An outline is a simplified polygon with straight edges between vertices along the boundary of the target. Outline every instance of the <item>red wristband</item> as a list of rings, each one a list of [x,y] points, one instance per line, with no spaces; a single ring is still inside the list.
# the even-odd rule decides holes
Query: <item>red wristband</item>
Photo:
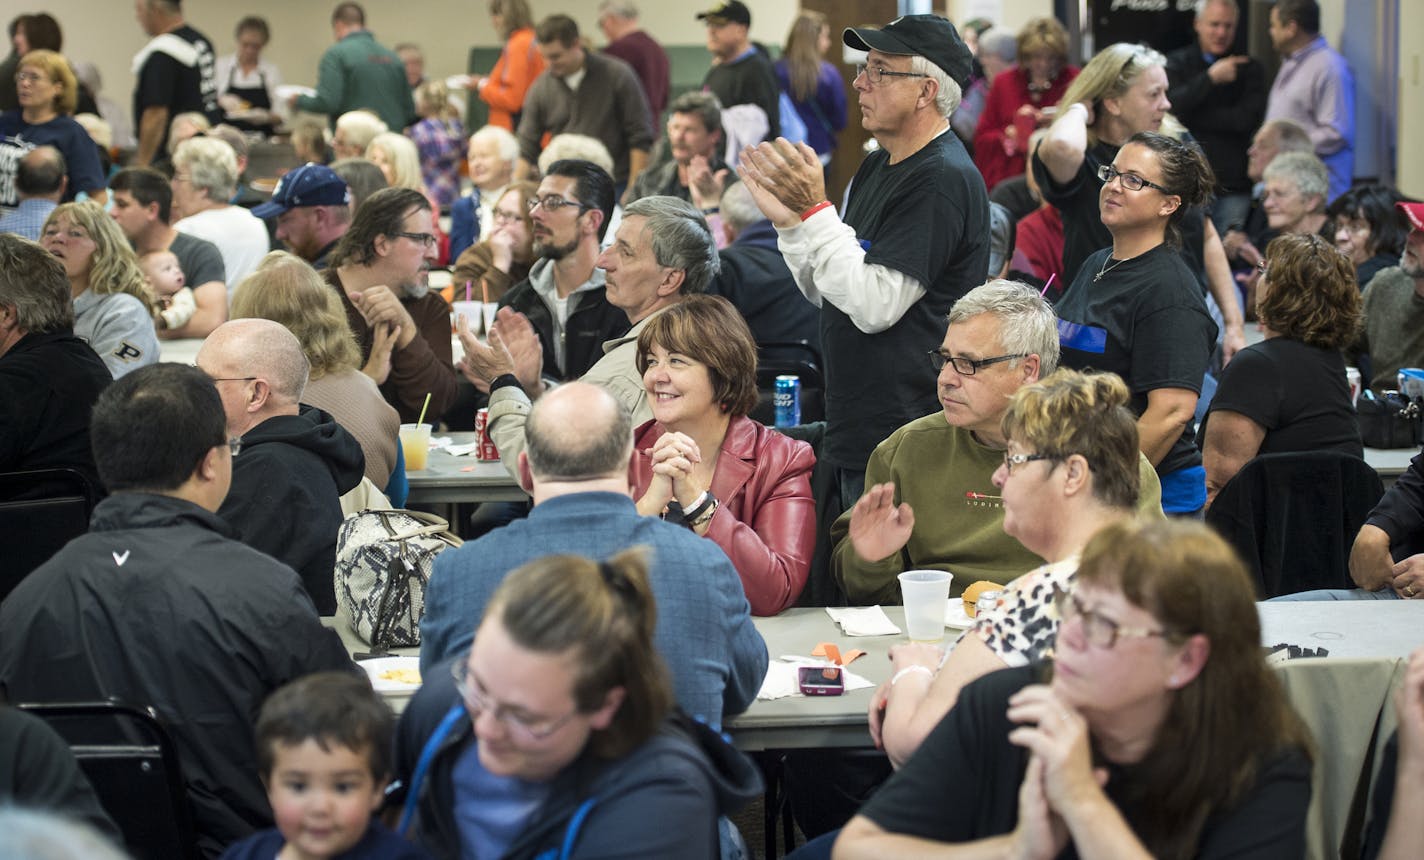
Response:
[[[800,220],[804,222],[817,213],[833,205],[830,200],[824,200],[814,205],[803,212],[800,216]]]

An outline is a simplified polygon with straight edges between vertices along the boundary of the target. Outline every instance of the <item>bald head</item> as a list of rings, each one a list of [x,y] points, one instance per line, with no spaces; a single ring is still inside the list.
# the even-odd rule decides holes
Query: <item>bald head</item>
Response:
[[[225,389],[251,380],[264,382],[270,392],[261,415],[263,419],[275,414],[295,414],[308,379],[309,363],[297,338],[281,324],[266,319],[241,319],[228,322],[215,329],[204,342],[197,356],[197,365],[216,380],[231,380],[219,383],[220,392],[226,394]]]
[[[16,188],[21,199],[39,198],[59,201],[65,189],[67,168],[64,157],[56,147],[46,145],[37,147],[21,158],[16,173]]]
[[[573,382],[554,389],[539,399],[530,412],[525,426],[528,460],[535,482],[577,482],[626,476],[632,446],[632,422],[629,412],[602,387],[587,383]]]

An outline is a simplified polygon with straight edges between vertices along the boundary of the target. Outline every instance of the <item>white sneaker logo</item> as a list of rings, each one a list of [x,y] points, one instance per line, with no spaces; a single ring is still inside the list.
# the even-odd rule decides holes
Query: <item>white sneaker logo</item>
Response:
[[[111,553],[117,565],[122,567],[128,559],[131,551],[127,550],[121,554],[117,552]]]

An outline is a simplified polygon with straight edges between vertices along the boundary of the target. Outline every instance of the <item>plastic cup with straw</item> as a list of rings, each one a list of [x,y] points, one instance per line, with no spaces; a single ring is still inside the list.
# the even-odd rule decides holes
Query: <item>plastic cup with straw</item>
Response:
[[[399,437],[407,471],[419,471],[427,468],[432,425],[423,422],[431,399],[431,392],[427,394],[416,424],[400,424]]]

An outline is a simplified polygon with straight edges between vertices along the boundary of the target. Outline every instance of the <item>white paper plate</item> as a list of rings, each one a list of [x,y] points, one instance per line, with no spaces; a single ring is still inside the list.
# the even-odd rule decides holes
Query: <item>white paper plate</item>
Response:
[[[414,677],[419,677],[419,658],[412,656],[393,656],[360,661],[359,665],[367,672],[375,692],[387,695],[410,695],[420,688],[421,682],[410,683],[391,676],[394,672],[415,672]]]
[[[975,625],[975,619],[969,617],[964,611],[962,598],[948,598],[945,616],[945,626],[954,629],[967,629]]]

